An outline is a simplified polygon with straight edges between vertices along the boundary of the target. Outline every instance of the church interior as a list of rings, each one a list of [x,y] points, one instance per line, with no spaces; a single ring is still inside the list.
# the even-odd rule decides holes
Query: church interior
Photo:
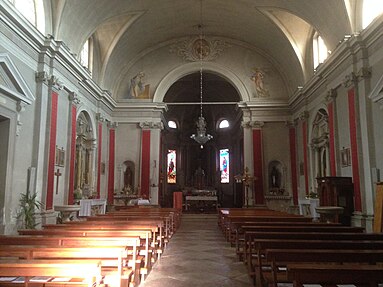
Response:
[[[383,169],[383,111],[383,2],[376,0],[254,0],[232,1],[204,0],[0,0],[0,286],[4,278],[22,278],[27,286],[31,276],[51,276],[49,281],[34,281],[53,285],[57,269],[62,277],[83,277],[68,267],[78,264],[91,276],[81,283],[117,286],[266,286],[288,281],[297,286],[308,283],[328,284],[337,283],[383,284],[383,223],[383,185],[380,174]],[[304,247],[311,229],[322,242],[310,243],[328,251],[325,260],[315,251],[304,250],[319,261],[337,259],[349,266],[302,266],[304,254],[277,252],[273,249]],[[123,264],[106,271],[103,259],[95,264],[96,254],[119,252],[124,238],[129,238]],[[261,265],[276,262],[278,258],[286,258],[288,272],[264,274]],[[53,257],[38,257],[42,235],[51,253],[68,254],[56,268]],[[210,250],[218,265],[212,265],[210,278],[202,276],[206,254],[201,250]],[[82,246],[90,252],[92,243],[82,243],[86,236],[102,237],[93,247],[93,257],[84,262]],[[285,241],[275,247],[262,247],[266,238],[270,241]],[[8,263],[10,253],[26,262]],[[338,281],[334,282],[320,274],[333,272]],[[345,253],[359,249],[361,254],[352,258]],[[34,269],[29,265],[23,269],[18,264],[42,264]],[[362,260],[377,263],[360,268]],[[200,238],[200,246],[188,237]],[[220,253],[212,242],[220,242]],[[288,240],[300,240],[288,247]],[[369,240],[374,247],[358,241]],[[282,230],[290,235],[282,240]],[[100,271],[105,282],[97,280]],[[279,233],[268,238],[264,233]],[[172,259],[168,252],[181,256]]]

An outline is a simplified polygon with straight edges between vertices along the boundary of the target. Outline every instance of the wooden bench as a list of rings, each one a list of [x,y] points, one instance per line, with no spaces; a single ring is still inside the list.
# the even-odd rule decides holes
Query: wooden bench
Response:
[[[152,234],[152,230],[110,230],[76,230],[56,229],[36,230],[29,229],[21,230],[18,231],[20,235],[41,236],[53,238],[51,237],[55,237],[88,237],[93,239],[99,237],[105,238],[108,237],[113,238],[136,237],[140,237],[142,242],[138,248],[140,255],[144,257],[144,265],[140,271],[143,277],[144,278],[149,272],[151,268],[152,264],[153,249],[151,247]]]
[[[256,258],[258,266],[261,266],[260,260],[265,252],[265,248],[272,248],[271,244],[266,246],[261,244],[262,241],[280,240],[286,242],[286,248],[291,247],[295,245],[289,245],[288,242],[297,240],[309,242],[314,242],[319,240],[328,241],[333,241],[335,246],[337,246],[335,242],[340,241],[383,241],[383,234],[379,233],[349,233],[345,232],[341,233],[321,232],[280,232],[245,232],[245,239],[248,243],[244,251],[247,259],[246,262],[249,274],[256,277],[259,286],[261,277],[260,272],[253,264],[253,258]],[[312,246],[302,244],[302,248],[306,246],[307,247],[312,248]],[[317,245],[321,247],[325,245]]]
[[[8,260],[4,261],[0,260],[0,277],[7,277],[12,276],[18,277],[20,276],[25,277],[25,281],[24,286],[28,286],[30,283],[30,278],[36,276],[45,276],[57,278],[67,277],[71,277],[85,279],[85,282],[88,287],[97,286],[100,284],[101,274],[100,262],[97,260],[27,260]],[[63,282],[64,285],[69,282]],[[76,282],[81,282],[81,280]]]
[[[5,245],[0,245],[0,259],[10,258],[14,258],[30,260],[35,259],[59,259],[66,260],[70,259],[75,260],[92,259],[96,259],[100,261],[102,275],[112,279],[115,285],[122,286],[124,281],[138,285],[140,276],[139,272],[140,270],[141,260],[137,254],[136,249],[129,253],[126,249],[126,246],[121,246],[107,247],[103,246],[85,247],[49,247],[41,245],[37,246]],[[104,278],[104,283],[111,281]],[[139,239],[134,243],[139,244]]]
[[[287,265],[287,279],[293,282],[294,287],[301,287],[305,284],[313,284],[330,285],[334,286],[338,284],[359,284],[377,287],[379,283],[383,283],[383,266],[379,265],[373,265],[349,264],[345,265],[341,264],[313,264],[291,264]]]
[[[286,265],[293,263],[308,263],[312,262],[319,263],[338,263],[342,264],[347,263],[352,263],[364,265],[367,264],[375,264],[383,262],[383,249],[377,250],[334,249],[267,249],[265,259],[267,263],[271,265],[271,273],[267,272],[262,272],[262,278],[265,279],[265,283],[269,286],[277,287],[277,283],[285,283],[290,281],[287,278]]]
[[[139,236],[126,237],[128,236],[120,237],[76,237],[54,236],[29,236],[25,235],[21,236],[6,236],[2,235],[0,238],[0,246],[11,246],[15,245],[26,246],[26,245],[37,246],[42,245],[46,247],[76,247],[83,248],[95,246],[100,247],[121,247],[127,249],[133,257],[134,255],[138,255],[138,248],[141,244],[141,240]],[[148,273],[147,263],[144,256],[140,257],[137,256],[137,261],[142,261],[142,265],[140,262],[139,274],[140,272],[142,281]]]
[[[241,237],[237,236],[235,244],[236,248],[236,253],[240,260],[242,258],[246,259],[247,250],[252,243],[249,238],[244,235],[251,234],[251,232],[266,233],[272,232],[283,233],[287,232],[290,233],[304,233],[306,234],[311,232],[322,233],[364,233],[365,229],[360,227],[352,227],[332,225],[320,225],[310,224],[312,225],[300,226],[296,225],[264,226],[256,226],[258,225],[250,226],[243,226],[241,227],[244,233],[243,240],[244,241],[240,241]]]

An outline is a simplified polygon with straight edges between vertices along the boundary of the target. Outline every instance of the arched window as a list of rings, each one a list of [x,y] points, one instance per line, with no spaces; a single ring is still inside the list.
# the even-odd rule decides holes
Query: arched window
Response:
[[[364,29],[378,16],[383,13],[383,1],[369,0],[365,0],[363,1],[362,22],[362,28]]]
[[[14,4],[15,8],[32,24],[37,28],[40,32],[45,33],[45,19],[43,1],[41,0],[10,0],[10,2]]]
[[[328,55],[328,52],[327,47],[324,42],[321,36],[317,32],[314,34],[313,41],[313,52],[314,70],[320,64],[324,62]]]
[[[224,119],[225,120],[221,120],[219,124],[219,128],[221,129],[228,128],[230,126],[228,120]]]
[[[177,125],[175,121],[170,120],[169,122],[168,120],[168,124],[169,128],[176,129],[177,129]]]

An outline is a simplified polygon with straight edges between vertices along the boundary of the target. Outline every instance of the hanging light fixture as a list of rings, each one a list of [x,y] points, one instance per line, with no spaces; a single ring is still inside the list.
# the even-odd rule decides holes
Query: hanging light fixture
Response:
[[[201,1],[201,23],[198,27],[200,32],[199,42],[197,47],[197,51],[199,55],[200,63],[200,115],[196,124],[197,126],[197,133],[192,135],[191,134],[191,138],[195,140],[196,142],[200,144],[201,149],[202,149],[204,144],[214,137],[206,133],[206,128],[207,124],[205,119],[203,116],[203,63],[204,49],[203,45],[204,45],[202,30],[202,0]]]

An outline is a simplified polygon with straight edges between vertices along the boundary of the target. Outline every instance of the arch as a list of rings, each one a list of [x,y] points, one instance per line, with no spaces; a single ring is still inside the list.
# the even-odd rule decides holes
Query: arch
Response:
[[[167,74],[160,82],[154,94],[153,98],[153,102],[163,102],[165,96],[172,84],[186,75],[200,71],[200,62],[192,62],[194,63],[189,63],[182,66],[178,67]],[[250,101],[250,92],[246,88],[243,82],[232,72],[228,69],[224,67],[211,62],[206,62],[208,63],[204,63],[204,72],[209,72],[220,75],[225,79],[232,84],[237,91],[242,101]]]

